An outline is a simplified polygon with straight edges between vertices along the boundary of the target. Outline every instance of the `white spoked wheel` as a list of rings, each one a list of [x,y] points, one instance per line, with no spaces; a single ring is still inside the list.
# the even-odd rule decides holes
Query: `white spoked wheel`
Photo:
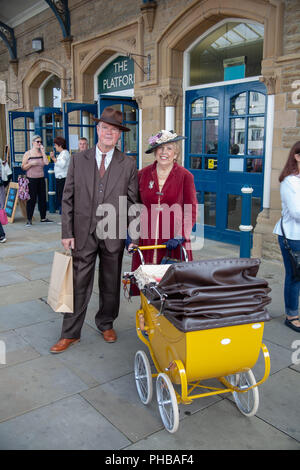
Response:
[[[164,373],[160,373],[157,378],[156,385],[157,396],[157,400],[162,421],[167,431],[174,434],[177,430],[179,425],[179,413],[177,400],[174,388],[171,381],[168,376]]]
[[[259,388],[255,387],[244,393],[234,391],[232,393],[236,404],[241,413],[248,417],[250,417],[256,414],[259,404],[259,394],[258,389]],[[234,386],[239,388],[241,391],[251,386],[257,384],[253,373],[250,369],[249,371],[226,377],[230,384]]]
[[[135,356],[134,365],[134,369],[136,386],[138,394],[142,403],[145,405],[149,404],[152,398],[153,393],[153,389],[151,369],[149,361],[145,352],[140,350],[136,352]]]

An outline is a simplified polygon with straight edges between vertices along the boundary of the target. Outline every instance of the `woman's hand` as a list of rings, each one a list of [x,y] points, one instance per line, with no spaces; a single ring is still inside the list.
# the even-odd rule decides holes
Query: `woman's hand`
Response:
[[[127,249],[128,253],[132,253],[134,249],[135,249],[139,246],[133,243],[131,243],[129,244]]]

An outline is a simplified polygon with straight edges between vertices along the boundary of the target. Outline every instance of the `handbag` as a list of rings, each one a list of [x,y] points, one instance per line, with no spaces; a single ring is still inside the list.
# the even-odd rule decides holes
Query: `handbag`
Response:
[[[7,215],[5,209],[0,209],[0,222],[2,225],[6,225],[8,224],[8,220]]]
[[[47,302],[55,312],[68,313],[73,313],[73,260],[71,255],[58,252],[55,252],[52,267],[48,295]]]
[[[284,232],[282,218],[281,220],[281,228],[283,236],[283,242],[285,247],[288,252],[291,263],[293,275],[294,280],[300,281],[300,251],[293,251],[288,243],[287,239]]]
[[[19,189],[18,194],[18,198],[23,201],[26,201],[30,199],[29,190],[29,182],[28,178],[24,175],[20,175],[18,178],[18,183]]]

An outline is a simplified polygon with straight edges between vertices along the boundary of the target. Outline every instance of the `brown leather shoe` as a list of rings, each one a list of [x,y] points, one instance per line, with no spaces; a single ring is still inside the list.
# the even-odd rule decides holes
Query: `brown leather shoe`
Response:
[[[64,351],[70,347],[72,345],[80,341],[81,340],[76,338],[74,339],[68,339],[62,338],[53,346],[51,347],[50,352],[54,354],[60,353]]]
[[[104,340],[109,343],[112,343],[117,341],[117,336],[114,330],[115,329],[107,329],[109,330],[100,331],[100,332],[103,336]]]

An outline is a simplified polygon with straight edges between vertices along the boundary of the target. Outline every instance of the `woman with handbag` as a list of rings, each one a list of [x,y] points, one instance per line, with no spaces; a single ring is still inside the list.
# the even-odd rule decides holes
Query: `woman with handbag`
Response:
[[[144,251],[143,253],[146,264],[160,264],[163,258],[169,255],[172,249],[172,257],[182,261],[181,244],[186,248],[189,261],[193,260],[190,242],[190,234],[196,221],[197,211],[197,199],[193,175],[186,169],[178,164],[177,160],[180,150],[178,142],[186,138],[171,131],[161,130],[158,134],[149,138],[149,146],[146,151],[147,155],[154,152],[155,159],[153,163],[138,172],[140,198],[143,205],[141,213],[139,246],[166,244],[166,249],[157,249]],[[138,253],[133,253],[132,270],[137,269],[140,264],[140,259]],[[129,243],[129,250],[135,246]]]
[[[44,166],[48,165],[49,162],[42,144],[42,138],[38,135],[34,135],[32,139],[32,148],[24,154],[21,168],[26,171],[26,175],[29,181],[29,192],[30,198],[27,202],[26,208],[27,214],[27,221],[26,226],[30,227],[32,224],[32,219],[35,207],[36,201],[38,198],[38,207],[40,214],[40,222],[53,222],[46,217],[46,187],[44,173]]]
[[[280,191],[282,206],[282,217],[277,223],[273,232],[278,235],[278,240],[282,255],[285,269],[284,298],[286,319],[284,324],[300,334],[299,307],[300,281],[295,276],[293,270],[293,263],[291,259],[289,249],[295,252],[300,251],[300,140],[294,144],[289,153],[287,161],[279,177],[280,185]]]

